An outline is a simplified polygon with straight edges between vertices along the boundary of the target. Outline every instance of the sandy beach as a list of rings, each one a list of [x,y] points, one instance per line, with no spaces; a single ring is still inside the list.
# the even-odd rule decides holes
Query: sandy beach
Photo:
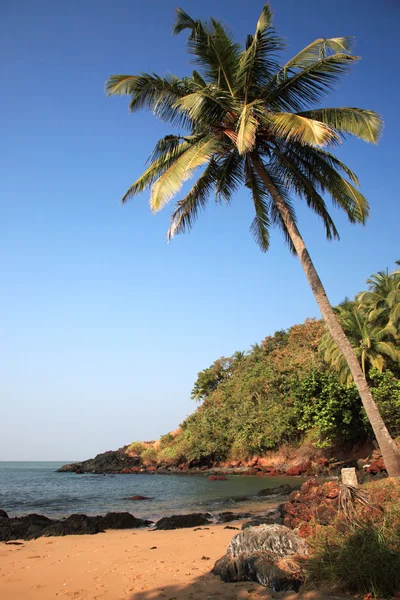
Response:
[[[263,587],[253,583],[225,584],[209,573],[214,562],[224,554],[227,546],[235,531],[225,529],[223,524],[197,530],[187,529],[168,531],[129,530],[113,531],[95,535],[42,538],[27,542],[0,543],[0,600],[48,600],[58,598],[81,600],[177,600],[181,599],[200,600],[265,599],[283,597],[287,600],[315,600],[328,597],[314,592],[271,594]]]

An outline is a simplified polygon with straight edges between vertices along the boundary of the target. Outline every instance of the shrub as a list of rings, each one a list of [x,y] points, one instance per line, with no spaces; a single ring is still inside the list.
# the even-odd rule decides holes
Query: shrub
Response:
[[[375,524],[371,523],[354,525],[344,533],[337,530],[329,535],[320,532],[313,542],[314,554],[305,562],[305,570],[308,580],[320,587],[334,591],[340,591],[353,594],[371,594],[377,598],[386,598],[391,597],[400,590],[400,525],[398,521],[394,526],[389,528],[386,524]]]
[[[141,456],[144,451],[146,450],[147,446],[141,442],[135,441],[128,446],[127,451],[128,452],[134,455]]]
[[[142,451],[141,456],[142,462],[144,466],[156,465],[158,459],[157,452],[154,447],[149,447]]]

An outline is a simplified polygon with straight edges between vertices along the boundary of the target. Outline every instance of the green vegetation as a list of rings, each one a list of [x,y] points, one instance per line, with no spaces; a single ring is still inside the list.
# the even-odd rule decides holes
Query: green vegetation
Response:
[[[361,402],[357,388],[353,382],[342,381],[340,368],[326,360],[326,329],[322,321],[308,320],[304,324],[291,327],[288,331],[278,331],[252,347],[248,353],[236,352],[231,358],[221,357],[210,366],[199,373],[191,396],[200,403],[196,411],[185,420],[177,434],[167,434],[160,439],[157,451],[157,461],[162,464],[175,465],[185,462],[201,463],[249,458],[285,444],[297,445],[307,440],[320,447],[365,440],[373,434]],[[375,400],[392,436],[400,438],[400,358],[396,352],[389,361],[380,360],[379,345],[375,350],[378,367],[372,366],[366,373]],[[376,330],[375,312],[368,317],[360,301],[345,301],[344,307],[350,307],[357,315],[357,310],[362,311],[367,334],[372,339],[370,332]],[[392,342],[395,349],[399,349],[399,322]],[[350,338],[354,344],[364,344],[364,338]],[[390,276],[396,280],[399,271],[394,271]],[[341,315],[343,305],[335,309]],[[361,355],[355,345],[355,349],[361,360]],[[387,358],[384,347],[382,357]],[[363,293],[356,297],[363,298]]]
[[[319,104],[357,60],[351,53],[351,38],[316,39],[285,64],[279,63],[279,56],[285,45],[273,26],[273,15],[268,2],[263,8],[254,33],[248,36],[243,47],[234,41],[228,29],[215,19],[205,22],[193,19],[181,9],[177,9],[174,33],[188,32],[187,48],[199,70],[183,78],[145,73],[138,75],[112,75],[105,86],[108,95],[129,95],[131,112],[145,108],[166,123],[184,132],[168,134],[156,144],[148,167],[123,196],[123,202],[150,188],[150,206],[153,212],[161,210],[180,190],[183,184],[201,167],[199,177],[187,195],[176,204],[167,238],[189,231],[213,194],[217,202],[228,203],[241,185],[247,187],[254,206],[255,216],[250,229],[261,250],[268,251],[271,226],[277,226],[282,232],[291,252],[299,258],[329,331],[352,376],[382,452],[389,474],[400,475],[400,452],[384,424],[356,355],[332,307],[297,226],[294,200],[304,200],[309,208],[321,218],[327,239],[339,238],[338,232],[326,205],[324,195],[330,196],[334,206],[342,210],[350,222],[364,224],[369,214],[368,202],[358,189],[359,183],[355,174],[329,151],[349,134],[368,142],[377,143],[382,130],[382,119],[376,112],[359,108],[320,108]],[[286,435],[289,423],[279,432],[272,423],[267,433],[254,435],[252,419],[264,419],[257,409],[257,392],[252,392],[246,406],[234,445],[238,452],[270,446]],[[219,391],[227,372],[224,368],[204,375],[194,392],[195,397],[205,398],[211,382]],[[225,425],[218,434],[228,447],[233,444]],[[214,424],[203,421],[202,426],[207,439]],[[201,452],[220,452],[218,448],[206,444]],[[274,416],[269,409],[268,418]]]
[[[361,516],[356,515],[353,521],[345,522],[343,517],[331,526],[319,528],[310,542],[313,549],[312,555],[304,564],[306,579],[321,589],[356,594],[370,594],[375,598],[392,598],[400,589],[400,488],[398,482],[391,484],[387,482],[380,482],[372,492],[372,498],[379,495],[381,510],[367,511]]]
[[[126,451],[133,455],[141,456],[144,451],[145,451],[147,447],[143,442],[135,441],[136,442],[132,442],[128,447]]]

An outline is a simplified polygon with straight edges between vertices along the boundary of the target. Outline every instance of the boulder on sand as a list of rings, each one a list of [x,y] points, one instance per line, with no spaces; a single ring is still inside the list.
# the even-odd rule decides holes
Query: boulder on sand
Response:
[[[284,525],[274,525],[263,525],[249,528],[234,536],[229,545],[226,554],[215,563],[212,573],[219,576],[224,582],[255,581],[266,587],[271,587],[275,592],[293,589],[297,592],[302,582],[296,577],[294,559],[308,554],[308,544]]]
[[[191,513],[193,514],[179,515],[175,515],[168,517],[164,517],[157,521],[154,528],[157,530],[170,530],[183,528],[196,527],[212,523],[209,519],[212,516],[208,513]]]

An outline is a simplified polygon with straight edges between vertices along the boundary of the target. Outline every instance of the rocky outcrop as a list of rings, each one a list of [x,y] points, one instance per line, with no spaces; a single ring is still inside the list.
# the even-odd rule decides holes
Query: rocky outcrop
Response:
[[[159,530],[171,530],[175,529],[196,527],[212,523],[210,522],[211,515],[208,513],[191,513],[193,514],[179,515],[175,515],[168,517],[164,517],[157,521],[155,525],[154,529]]]
[[[7,541],[20,539],[29,540],[41,537],[72,535],[95,534],[110,529],[130,529],[151,526],[151,521],[136,518],[128,512],[124,513],[109,513],[105,516],[89,516],[82,514],[74,514],[63,520],[52,520],[42,515],[32,514],[21,517],[11,518],[0,518],[0,541]]]
[[[0,518],[8,518],[8,513],[7,515],[6,511],[0,509]]]
[[[77,474],[90,473],[120,473],[127,469],[137,468],[140,464],[140,458],[137,456],[128,456],[126,453],[124,448],[114,451],[110,451],[97,455],[95,458],[86,460],[82,462],[69,464],[63,466],[56,471],[61,472],[73,472]]]
[[[283,525],[283,518],[279,511],[272,511],[269,515],[261,516],[257,516],[249,521],[245,522],[242,526],[242,531],[250,527],[253,527],[265,524],[276,524]]]
[[[215,563],[212,573],[219,576],[224,582],[255,581],[266,587],[270,587],[275,591],[280,591],[292,589],[298,592],[301,582],[297,574],[296,558],[308,555],[308,545],[292,531],[284,525],[263,525],[249,528],[234,536],[229,545],[226,554]]]

